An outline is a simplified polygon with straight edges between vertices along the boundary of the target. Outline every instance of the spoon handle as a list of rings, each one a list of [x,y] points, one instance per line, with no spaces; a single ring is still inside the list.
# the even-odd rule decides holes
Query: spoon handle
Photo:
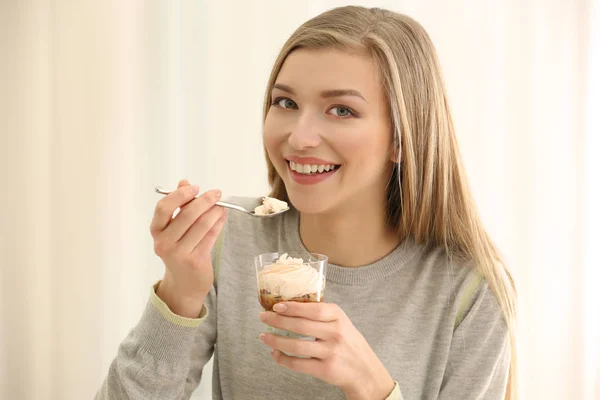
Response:
[[[240,206],[225,202],[221,201],[219,201],[215,203],[216,205],[231,209],[239,211],[246,213],[250,213],[248,210]]]
[[[219,206],[235,210],[249,214],[251,214],[248,210],[240,206],[226,202],[220,201],[214,203]],[[158,193],[165,195],[167,195],[171,193],[171,191],[164,189],[160,187],[156,187],[155,190]]]

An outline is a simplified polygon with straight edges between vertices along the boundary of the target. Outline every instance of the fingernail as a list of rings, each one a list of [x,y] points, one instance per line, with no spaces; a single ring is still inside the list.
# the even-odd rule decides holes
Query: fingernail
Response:
[[[261,312],[259,315],[260,320],[263,322],[265,322],[267,320],[267,316],[266,312]]]
[[[193,192],[196,194],[198,194],[200,189],[199,190],[199,186],[197,185],[192,185],[191,187]]]
[[[277,312],[284,312],[287,308],[288,307],[284,304],[282,303],[278,303],[273,306],[273,310]]]
[[[259,335],[259,339],[264,342],[265,342],[266,336],[266,334],[262,333]]]
[[[213,195],[217,198],[220,198],[222,194],[221,190],[217,189],[213,189],[215,190],[212,190]]]

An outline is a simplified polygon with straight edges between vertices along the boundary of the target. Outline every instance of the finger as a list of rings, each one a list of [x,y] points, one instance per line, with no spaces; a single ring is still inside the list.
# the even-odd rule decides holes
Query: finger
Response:
[[[337,305],[332,303],[314,302],[309,303],[295,302],[282,302],[275,305],[273,309],[276,312],[281,315],[296,317],[300,317],[315,321],[328,322],[334,321],[339,319],[343,312]]]
[[[153,237],[154,237],[163,232],[170,223],[175,210],[193,200],[199,191],[199,187],[195,185],[192,186],[188,185],[186,186],[182,186],[172,192],[159,201],[156,206],[150,229]]]
[[[281,336],[276,334],[266,333],[262,333],[259,337],[261,341],[273,349],[276,349],[290,354],[294,354],[300,356],[322,359],[328,358],[329,352],[327,346],[324,341],[304,340]]]
[[[181,179],[178,183],[177,188],[183,187],[184,186],[188,186],[190,185],[188,180],[186,179]],[[176,209],[176,211],[173,215],[173,219],[181,210],[181,208],[185,207],[185,206],[190,203],[186,203],[185,205],[181,205],[179,209]]]
[[[307,336],[312,336],[324,340],[328,340],[334,337],[337,328],[335,324],[328,322],[316,321],[299,317],[292,317],[278,314],[274,312],[261,312],[260,317],[261,321],[270,326],[284,330]]]
[[[300,358],[287,355],[276,349],[271,350],[271,355],[275,362],[280,365],[291,370],[318,378],[321,376],[323,369],[323,361],[317,358]]]
[[[220,200],[221,194],[220,190],[211,190],[194,199],[187,206],[182,208],[178,215],[171,221],[161,235],[161,239],[169,243],[174,243],[179,241],[192,225],[197,220]]]
[[[178,243],[182,251],[186,253],[191,253],[198,244],[222,217],[224,213],[222,207],[216,206],[212,206],[209,210],[202,214],[189,228],[182,237]]]
[[[192,252],[199,255],[206,254],[210,253],[210,252],[222,231],[225,225],[227,217],[227,212],[223,207],[223,215],[212,228],[208,231],[200,242],[195,247]]]

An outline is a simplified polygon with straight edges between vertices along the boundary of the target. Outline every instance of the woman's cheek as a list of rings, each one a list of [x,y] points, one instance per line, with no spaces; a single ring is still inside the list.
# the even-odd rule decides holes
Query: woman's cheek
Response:
[[[282,155],[283,148],[282,144],[284,139],[284,135],[279,131],[274,128],[273,119],[268,116],[265,122],[263,132],[263,142],[268,154],[269,158],[274,165],[279,174],[281,174],[282,162]]]
[[[265,121],[265,123],[263,129],[263,141],[265,146],[270,153],[273,149],[275,138],[274,131],[272,127],[272,119],[268,115]]]
[[[277,140],[277,136],[281,136],[283,131],[282,130],[281,117],[277,115],[277,110],[270,110],[267,115],[265,120],[263,134],[263,138],[266,145],[268,141],[271,144]]]

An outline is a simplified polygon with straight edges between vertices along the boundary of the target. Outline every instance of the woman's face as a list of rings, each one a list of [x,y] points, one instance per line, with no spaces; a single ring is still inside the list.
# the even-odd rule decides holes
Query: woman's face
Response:
[[[318,50],[298,49],[289,54],[282,67],[272,91],[272,104],[267,115],[264,127],[264,142],[270,159],[283,180],[292,204],[302,213],[319,213],[331,211],[343,204],[356,204],[362,207],[369,200],[381,199],[385,192],[391,171],[390,148],[392,141],[392,132],[388,108],[378,70],[373,59],[365,55],[332,49]]]

